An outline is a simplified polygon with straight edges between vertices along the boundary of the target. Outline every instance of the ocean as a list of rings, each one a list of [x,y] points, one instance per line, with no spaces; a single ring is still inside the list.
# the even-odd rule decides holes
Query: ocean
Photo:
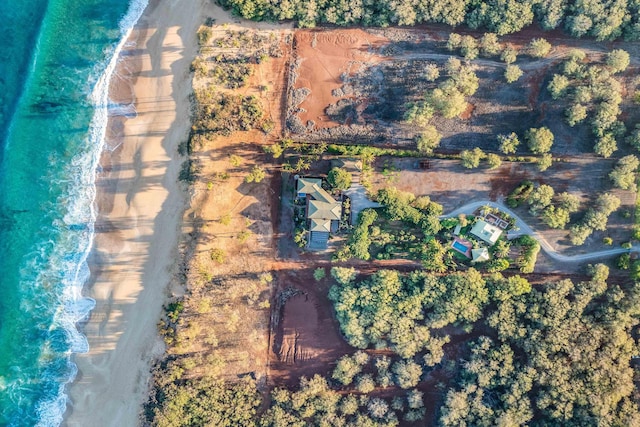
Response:
[[[86,260],[92,244],[95,215],[94,204],[96,171],[103,146],[109,108],[108,81],[126,37],[146,5],[146,0],[22,0],[18,2],[0,1],[0,15],[4,28],[0,40],[0,349],[0,426],[60,426],[67,403],[66,388],[76,375],[73,353],[88,351],[87,341],[78,331],[76,323],[86,317],[95,301],[82,296],[82,288],[89,275]]]

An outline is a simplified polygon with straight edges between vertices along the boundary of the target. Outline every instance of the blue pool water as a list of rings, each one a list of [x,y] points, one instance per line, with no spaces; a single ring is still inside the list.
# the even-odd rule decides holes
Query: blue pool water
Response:
[[[460,242],[458,241],[454,241],[452,245],[455,249],[463,253],[466,253],[469,249],[469,248]]]

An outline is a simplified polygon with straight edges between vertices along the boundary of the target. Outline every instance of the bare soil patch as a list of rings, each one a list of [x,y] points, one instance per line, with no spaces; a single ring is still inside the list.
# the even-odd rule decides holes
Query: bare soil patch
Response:
[[[301,376],[309,377],[317,373],[327,375],[335,361],[343,355],[355,351],[341,338],[338,325],[333,315],[332,305],[327,296],[329,285],[329,278],[317,282],[313,277],[313,270],[321,265],[308,262],[303,264],[288,262],[278,263],[275,268],[282,268],[276,272],[277,282],[276,300],[272,317],[272,348],[269,354],[270,358],[269,384],[296,386]],[[285,299],[282,295],[295,293],[279,306],[277,299]],[[324,264],[328,274],[329,268]]]
[[[299,116],[304,125],[311,121],[315,122],[315,127],[320,129],[334,127],[341,124],[331,119],[325,112],[326,108],[342,99],[352,98],[352,94],[344,93],[338,95],[334,92],[342,87],[345,80],[344,76],[348,76],[368,65],[376,63],[385,59],[376,53],[376,48],[387,43],[387,39],[372,34],[362,29],[342,29],[338,30],[303,30],[295,32],[294,41],[296,57],[302,60],[294,88],[307,88],[312,91],[299,106],[306,111],[300,112]]]

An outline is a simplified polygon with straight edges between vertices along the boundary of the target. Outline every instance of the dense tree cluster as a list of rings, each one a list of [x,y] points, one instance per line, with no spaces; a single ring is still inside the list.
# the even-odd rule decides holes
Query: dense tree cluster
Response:
[[[633,371],[629,364],[632,356],[637,354],[638,348],[631,335],[633,328],[638,324],[640,289],[637,285],[627,292],[616,285],[607,285],[608,268],[602,265],[591,268],[592,280],[576,284],[566,280],[537,287],[530,292],[501,301],[487,319],[487,324],[497,331],[497,338],[480,337],[472,346],[471,356],[462,366],[458,388],[449,391],[441,411],[440,422],[443,426],[478,425],[530,425],[535,415],[535,425],[554,425],[577,426],[595,425],[628,426],[640,423],[640,414],[631,394],[634,390]]]
[[[255,0],[224,0],[220,3],[244,18],[256,20],[296,20],[300,26],[312,27],[319,23],[343,25],[385,26],[392,25],[413,25],[423,23],[442,23],[452,26],[465,24],[472,28],[485,28],[499,35],[517,32],[536,21],[545,29],[565,28],[574,37],[591,36],[599,40],[610,40],[623,36],[629,39],[637,39],[640,32],[640,6],[635,2],[620,1],[616,2],[573,0],[563,2],[558,0],[546,0],[542,1],[490,0],[479,2],[442,0],[361,2],[298,0],[278,0],[270,2]]]
[[[223,427],[232,427],[240,425],[256,425],[256,414],[261,402],[261,398],[253,381],[245,381],[234,384],[228,384],[221,380],[215,380],[208,378],[189,380],[182,383],[172,382],[169,376],[169,384],[158,390],[149,406],[154,425],[160,427],[171,427],[213,425]]]
[[[629,54],[622,49],[615,49],[608,53],[604,62],[590,62],[585,53],[579,50],[572,50],[562,65],[560,74],[554,74],[547,87],[554,100],[567,98],[570,102],[565,111],[566,121],[570,126],[574,126],[588,119],[595,139],[594,152],[604,157],[609,157],[618,149],[618,143],[623,137],[626,131],[625,124],[618,119],[621,112],[620,106],[622,102],[623,86],[613,75],[626,69],[629,64]]]
[[[283,0],[268,2],[253,0],[222,0],[222,4],[244,18],[256,20],[282,20],[293,19],[301,26],[312,27],[320,23],[343,25],[385,26],[392,25],[412,25],[431,22],[454,26],[465,24],[472,28],[485,28],[499,35],[514,33],[536,21],[545,29],[564,28],[574,37],[591,36],[599,40],[610,40],[623,36],[630,39],[637,39],[640,32],[640,6],[633,2],[613,2],[574,0],[563,2],[556,0],[546,0],[542,2],[509,0],[505,1],[485,0],[481,2],[441,0],[410,1],[352,2],[302,0]]]
[[[359,215],[358,221],[352,233],[349,238],[348,244],[336,255],[339,259],[346,259],[353,257],[364,260],[369,260],[371,256],[369,252],[369,247],[371,243],[369,229],[370,226],[374,223],[378,216],[376,211],[372,209],[364,209]]]
[[[358,395],[354,394],[342,394],[332,388],[327,380],[318,374],[309,379],[302,377],[298,389],[293,391],[282,388],[277,388],[271,392],[271,405],[262,417],[252,423],[239,425],[269,427],[303,427],[311,425],[324,426],[397,427],[401,419],[409,421],[417,421],[423,418],[425,413],[422,393],[417,390],[410,390],[404,395],[398,395],[391,401],[377,397],[370,397],[366,393]],[[361,377],[362,384],[373,382],[371,375],[366,374]],[[337,363],[353,359],[349,356],[346,356]]]
[[[429,366],[440,362],[442,346],[448,342],[448,338],[433,335],[433,329],[439,329],[452,324],[466,324],[474,322],[481,318],[483,309],[489,300],[489,287],[501,290],[493,293],[507,299],[509,293],[518,294],[523,292],[522,287],[511,283],[498,274],[492,276],[489,285],[478,271],[472,268],[464,272],[456,272],[442,277],[430,273],[418,272],[401,276],[397,271],[381,270],[362,282],[343,281],[331,288],[329,298],[333,301],[339,323],[346,340],[353,346],[363,349],[373,346],[377,348],[389,348],[402,357],[409,358],[426,351],[429,358]]]

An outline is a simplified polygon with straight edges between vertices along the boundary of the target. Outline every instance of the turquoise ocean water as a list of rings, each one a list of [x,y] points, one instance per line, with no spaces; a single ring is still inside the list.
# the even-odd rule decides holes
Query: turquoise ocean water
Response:
[[[54,426],[60,424],[67,402],[65,389],[76,373],[71,355],[88,349],[87,342],[74,326],[93,307],[94,301],[81,297],[81,289],[88,276],[86,258],[93,238],[95,173],[106,127],[108,105],[107,82],[125,37],[144,9],[147,0],[22,0],[18,2],[0,1],[0,17],[4,27],[0,37],[0,391],[0,426]]]

